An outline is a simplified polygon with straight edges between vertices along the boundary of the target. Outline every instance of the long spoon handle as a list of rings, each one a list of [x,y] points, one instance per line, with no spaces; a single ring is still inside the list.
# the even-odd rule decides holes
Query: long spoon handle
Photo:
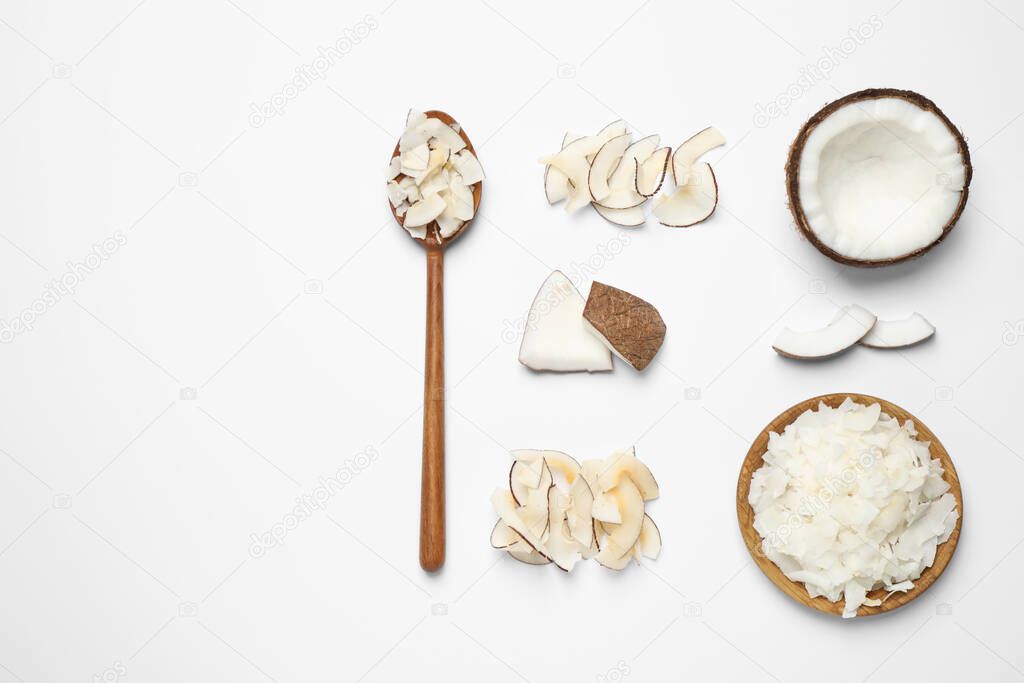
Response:
[[[427,248],[427,298],[423,437],[420,536],[420,564],[425,571],[436,571],[444,564],[445,556],[444,396],[443,299],[443,247],[430,244]]]

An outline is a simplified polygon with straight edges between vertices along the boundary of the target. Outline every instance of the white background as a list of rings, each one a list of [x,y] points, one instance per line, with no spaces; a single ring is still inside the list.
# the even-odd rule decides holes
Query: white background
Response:
[[[970,1],[624,3],[203,0],[83,3],[5,0],[0,8],[0,319],[15,319],[97,244],[120,231],[128,241],[0,350],[0,681],[383,681],[415,676],[427,680],[656,680],[1013,680],[1024,670],[1017,626],[1024,599],[1014,583],[1024,569],[1019,385],[1024,364],[1019,166],[1024,106],[1018,75],[1024,49],[1024,8],[1008,0]],[[913,604],[884,617],[845,622],[809,611],[782,595],[753,567],[736,528],[734,500],[737,471],[751,439],[772,417],[800,399],[837,390],[882,395],[916,414],[940,436],[958,466],[967,506],[959,551],[938,584]],[[587,133],[618,117],[672,145],[713,123],[731,143],[712,155],[722,198],[713,220],[688,231],[649,225],[628,233],[629,245],[591,276],[651,300],[669,324],[664,348],[648,371],[562,376],[532,374],[516,362],[517,342],[504,339],[552,268],[571,271],[626,233],[587,210],[571,217],[544,202],[538,156],[556,149],[566,129]],[[788,145],[804,119],[837,95],[873,85],[915,89],[934,99],[968,137],[976,169],[968,209],[947,242],[915,263],[879,270],[840,269],[799,238],[788,215],[782,172]],[[473,138],[488,175],[481,215],[446,255],[448,562],[436,577],[422,574],[417,562],[424,296],[424,254],[391,220],[384,198],[383,169],[409,106],[452,112]],[[505,479],[509,447],[556,448],[586,459],[633,443],[661,482],[662,498],[649,506],[666,542],[661,559],[616,575],[590,562],[571,575],[513,562],[488,546],[490,491]],[[769,343],[780,327],[813,328],[853,301],[892,319],[919,310],[940,329],[934,341],[899,354],[858,350],[824,364],[799,364],[776,357]],[[363,452],[378,454],[327,505],[257,559],[250,540],[283,520],[299,497]],[[365,37],[262,126],[250,125],[251,106],[270,100],[318,51],[358,29]],[[755,126],[755,111],[787,92],[785,113]],[[806,66],[830,58],[829,77],[800,77]],[[848,34],[866,25],[871,36],[854,43]]]

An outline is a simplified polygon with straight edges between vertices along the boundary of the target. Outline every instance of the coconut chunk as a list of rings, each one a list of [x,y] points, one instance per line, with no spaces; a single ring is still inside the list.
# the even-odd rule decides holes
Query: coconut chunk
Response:
[[[660,195],[655,204],[653,213],[663,225],[670,227],[689,227],[705,221],[714,213],[718,200],[717,182],[711,167],[708,163],[701,163],[691,169],[686,185],[676,189],[671,195]]]
[[[907,347],[924,341],[935,335],[935,327],[920,314],[916,312],[906,319],[893,321],[877,320],[875,324],[864,337],[859,340],[860,345],[876,348],[887,349]]]
[[[674,181],[678,187],[682,187],[688,183],[691,170],[698,159],[709,151],[726,143],[724,136],[714,127],[708,127],[690,138],[679,145],[672,157],[672,168]]]
[[[568,278],[559,271],[554,271],[543,283],[529,311],[519,354],[519,361],[531,369],[541,371],[572,372],[586,371],[591,372],[612,370],[611,355],[606,347],[586,329],[583,317],[585,302],[582,296]]]
[[[850,348],[867,335],[876,323],[876,316],[860,306],[852,305],[842,309],[836,319],[826,327],[814,331],[797,332],[785,327],[773,343],[774,350],[781,355],[797,359],[819,359],[836,355]]]
[[[616,355],[637,370],[643,370],[651,362],[663,343],[666,327],[657,309],[647,302],[628,292],[594,281],[582,315],[586,323],[598,338]]]
[[[650,197],[656,194],[661,187],[666,176],[672,148],[665,147],[655,150],[644,162],[636,161],[635,180],[635,189],[637,193],[645,197]]]

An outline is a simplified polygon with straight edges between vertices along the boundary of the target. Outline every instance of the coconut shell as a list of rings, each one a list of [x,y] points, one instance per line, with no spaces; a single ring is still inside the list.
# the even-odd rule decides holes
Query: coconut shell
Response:
[[[947,236],[959,219],[967,203],[969,187],[973,173],[969,150],[964,136],[933,101],[914,91],[885,88],[875,88],[862,90],[845,96],[830,103],[813,115],[801,128],[790,148],[786,168],[786,186],[790,210],[797,227],[816,249],[829,258],[845,265],[861,267],[877,267],[890,265],[918,257],[938,244]],[[889,259],[866,260],[856,259],[838,253],[823,243],[812,230],[801,203],[798,182],[801,156],[806,142],[811,133],[823,120],[842,107],[859,102],[884,98],[901,98],[924,110],[933,113],[942,121],[956,140],[965,170],[964,185],[958,205],[937,239],[924,247],[900,256]]]
[[[666,331],[666,325],[656,308],[642,299],[622,290],[594,281],[583,314],[584,318],[603,339],[613,352],[637,370],[643,370],[653,359],[662,345]]]

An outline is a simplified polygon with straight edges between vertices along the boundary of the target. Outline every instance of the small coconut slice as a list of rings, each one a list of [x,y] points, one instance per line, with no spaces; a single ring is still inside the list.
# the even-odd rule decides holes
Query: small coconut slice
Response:
[[[581,475],[573,483],[569,493],[569,505],[566,511],[567,524],[572,537],[585,548],[592,547],[594,538],[593,509],[594,496],[589,486]]]
[[[718,200],[718,187],[712,168],[708,163],[701,163],[691,169],[687,183],[668,196],[662,195],[656,200],[653,213],[663,225],[670,227],[689,227],[705,221],[714,213]]]
[[[543,551],[559,568],[567,572],[572,570],[575,565],[581,558],[582,551],[587,547],[576,542],[569,530],[566,520],[566,514],[569,504],[569,498],[556,487],[551,487],[548,492],[549,527],[550,531],[545,543]]]
[[[503,521],[499,519],[492,530],[490,540],[492,547],[499,549],[506,549],[516,544],[521,540],[521,536],[514,531]]]
[[[622,290],[594,281],[583,312],[583,317],[589,327],[612,352],[637,370],[643,370],[652,360],[662,345],[666,331],[666,327],[657,309],[642,299]]]
[[[850,348],[869,333],[876,322],[876,316],[860,306],[854,305],[844,308],[836,319],[825,328],[804,332],[797,332],[786,327],[773,342],[773,349],[782,356],[797,359],[820,359],[836,355]]]
[[[611,190],[617,190],[636,189],[636,174],[638,165],[650,158],[658,148],[660,141],[660,135],[654,134],[640,139],[630,144],[623,153],[621,161],[612,173],[608,183]]]
[[[506,552],[513,558],[528,565],[546,565],[551,563],[550,559],[532,547],[527,543],[523,542],[509,547]]]
[[[671,148],[666,147],[655,150],[644,162],[636,161],[635,180],[635,191],[643,197],[650,197],[656,194],[661,187],[667,174],[667,170],[671,154]]]
[[[657,559],[660,553],[662,545],[660,530],[651,518],[645,513],[639,538],[637,542],[636,547],[642,555],[651,559]]]
[[[715,127],[708,127],[680,144],[673,155],[672,162],[673,179],[678,187],[682,187],[689,182],[690,173],[696,161],[707,152],[726,143],[724,136]]]
[[[891,321],[877,320],[875,324],[866,335],[859,340],[860,344],[869,347],[887,349],[907,347],[924,341],[935,335],[935,327],[921,315],[916,312],[906,319]]]
[[[632,447],[614,453],[605,460],[603,468],[598,476],[597,489],[601,492],[605,492],[619,485],[624,478],[630,479],[638,488],[645,501],[656,499],[660,494],[659,486],[648,467],[634,455],[636,450]]]
[[[545,193],[546,198],[549,204],[553,205],[568,198],[570,193],[570,185],[568,177],[559,170],[546,164],[544,177]],[[564,135],[561,149],[564,149],[567,145],[583,136],[578,135],[574,133],[568,132]]]
[[[389,181],[394,180],[401,172],[401,156],[395,156],[390,160],[386,179]]]
[[[882,266],[913,258],[931,249],[949,234],[965,208],[972,171],[968,145],[960,131],[932,101],[915,92],[890,89],[868,89],[848,95],[825,106],[803,125],[790,149],[786,170],[786,183],[790,209],[797,227],[816,249],[837,262],[855,266]]]
[[[590,167],[588,177],[588,186],[593,201],[598,201],[608,196],[611,192],[608,182],[613,171],[622,159],[624,151],[630,146],[633,137],[629,133],[613,138],[604,144],[598,151]]]
[[[409,208],[406,213],[403,224],[404,228],[412,228],[424,226],[437,218],[445,209],[447,205],[445,199],[435,193],[424,197]]]
[[[463,149],[452,157],[452,165],[462,178],[465,185],[472,185],[483,180],[484,176],[483,168],[475,156],[467,149]]]
[[[631,480],[625,478],[619,485],[604,494],[614,499],[619,509],[622,521],[617,524],[602,522],[607,535],[602,539],[600,551],[595,559],[600,563],[606,566],[617,564],[617,560],[628,554],[639,539],[643,524],[644,514],[644,502],[639,490]]]
[[[541,286],[528,314],[518,360],[531,369],[541,371],[573,372],[582,371],[608,371],[612,369],[611,357],[606,347],[587,330],[583,320],[585,302],[582,296],[565,275],[559,271],[554,271]]]
[[[642,206],[637,206],[621,209],[611,209],[595,203],[594,207],[598,214],[610,222],[623,227],[637,227],[643,225],[647,219]]]

